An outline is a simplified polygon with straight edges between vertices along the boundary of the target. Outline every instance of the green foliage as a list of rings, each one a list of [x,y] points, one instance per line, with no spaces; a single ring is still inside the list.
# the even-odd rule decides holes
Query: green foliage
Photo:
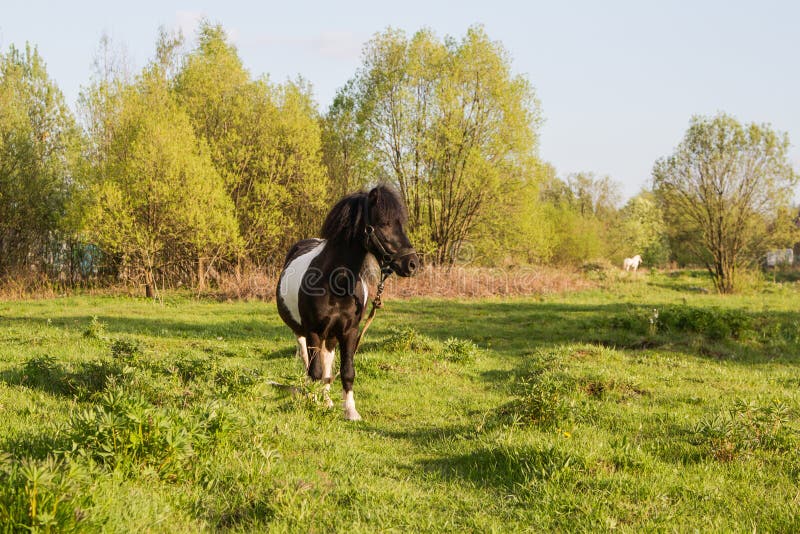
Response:
[[[114,360],[116,360],[128,363],[133,363],[137,357],[141,355],[142,351],[142,347],[140,343],[133,339],[126,339],[116,339],[111,343],[110,348],[111,354]]]
[[[0,452],[0,524],[5,532],[77,532],[82,531],[92,524],[87,521],[87,509],[93,504],[91,497],[83,490],[90,478],[90,472],[78,463],[66,460],[57,460],[52,455],[42,460],[28,458],[16,461],[9,453]]]
[[[93,316],[89,324],[83,334],[85,338],[94,339],[103,339],[106,335],[106,329],[107,325],[101,321],[99,319],[97,316]]]
[[[469,340],[450,337],[443,342],[438,341],[422,334],[410,327],[395,329],[386,341],[382,342],[382,346],[387,352],[401,354],[431,355],[436,358],[454,363],[472,363],[480,354],[480,348],[473,342]]]
[[[698,421],[693,430],[695,440],[700,444],[707,446],[714,458],[720,461],[731,461],[743,454],[761,450],[768,451],[791,451],[800,440],[800,430],[793,423],[795,417],[790,408],[782,401],[775,399],[765,404],[738,398],[732,406],[719,412],[707,414]]]
[[[665,216],[673,249],[688,248],[696,262],[704,264],[712,275],[717,290],[728,294],[736,289],[737,271],[758,261],[767,246],[792,246],[795,233],[777,232],[773,234],[788,240],[780,243],[770,239],[771,230],[787,224],[793,187],[798,181],[788,156],[789,140],[787,135],[775,131],[768,125],[743,125],[728,115],[720,114],[712,118],[694,117],[682,142],[671,156],[658,161],[653,169],[654,190]]]
[[[443,344],[441,352],[441,357],[446,360],[455,363],[469,363],[474,362],[481,352],[479,348],[473,341],[451,337],[446,340]]]
[[[752,316],[739,310],[733,309],[691,307],[679,305],[672,305],[653,309],[640,307],[635,308],[626,313],[610,317],[608,323],[614,328],[642,334],[655,334],[659,333],[664,335],[688,333],[699,334],[711,340],[746,339],[755,335],[755,322]]]
[[[478,233],[480,225],[498,227],[492,221],[498,212],[510,208],[525,209],[512,200],[536,178],[535,167],[536,127],[539,121],[538,105],[528,82],[522,77],[512,75],[508,54],[499,43],[491,41],[481,27],[472,27],[460,41],[449,37],[441,41],[429,31],[421,30],[408,39],[402,32],[390,29],[375,36],[366,46],[362,70],[340,92],[330,112],[324,146],[333,177],[358,185],[368,171],[396,183],[409,209],[411,231],[431,253],[432,262],[451,263],[457,259],[465,242],[489,237]]]
[[[547,428],[557,424],[564,424],[572,415],[575,405],[572,395],[575,389],[575,381],[561,370],[558,360],[550,354],[533,355],[527,364],[528,368],[517,380],[513,387],[516,394],[514,400],[501,407],[497,413],[501,418],[514,424],[525,425],[539,425]]]
[[[174,95],[186,110],[197,135],[208,144],[214,165],[224,179],[226,190],[234,205],[240,233],[244,241],[244,253],[257,263],[269,263],[294,241],[317,233],[327,206],[328,179],[321,161],[321,131],[310,85],[301,79],[280,85],[271,84],[266,80],[252,80],[222,28],[205,22],[200,27],[197,47],[186,56],[183,66],[175,78]]]
[[[65,431],[71,445],[67,453],[68,457],[90,459],[109,469],[132,475],[139,469],[151,469],[162,479],[173,482],[193,474],[192,464],[199,452],[213,443],[217,434],[224,431],[228,423],[224,408],[216,404],[202,406],[188,414],[178,413],[151,405],[142,397],[120,386],[114,386],[102,393],[97,403],[90,408],[75,410],[71,415]]]
[[[84,362],[76,366],[65,366],[51,355],[33,356],[25,362],[14,381],[26,387],[40,389],[54,394],[68,396],[84,399],[99,391],[103,390],[109,382],[122,374],[122,370],[112,362],[105,360],[99,360]]]
[[[437,350],[437,345],[435,340],[421,334],[413,328],[409,327],[406,327],[395,330],[384,343],[385,349],[390,352],[403,353],[409,352],[422,353],[431,353]]]
[[[669,246],[667,236],[667,232],[662,213],[652,193],[645,191],[629,200],[625,206],[620,210],[620,223],[611,234],[614,251],[613,258],[616,264],[621,265],[624,258],[633,256],[637,254],[641,255],[645,266],[657,267],[665,265],[669,260]]]
[[[549,251],[549,257],[542,258],[561,264],[578,265],[614,256],[619,243],[618,229],[619,224],[616,206],[619,197],[618,186],[608,177],[597,177],[590,173],[580,173],[569,176],[566,181],[559,180],[553,172],[543,180],[541,189],[542,217],[536,223],[539,228],[547,228],[547,233],[549,245],[543,249]]]
[[[23,51],[11,46],[7,54],[0,53],[0,272],[35,267],[45,271],[55,272],[72,267],[64,255],[60,239],[68,239],[75,229],[68,224],[65,215],[76,185],[75,177],[81,146],[80,133],[60,91],[49,77],[44,62],[35,47],[27,45]]]
[[[232,203],[225,193],[222,181],[212,162],[205,145],[196,139],[190,121],[170,93],[161,67],[155,63],[146,69],[133,85],[123,89],[112,125],[105,126],[112,132],[107,151],[96,161],[92,171],[92,201],[86,212],[85,232],[105,250],[120,258],[122,271],[131,270],[133,276],[152,287],[158,287],[157,275],[173,274],[170,269],[193,273],[194,258],[230,254],[236,250],[239,242]]]

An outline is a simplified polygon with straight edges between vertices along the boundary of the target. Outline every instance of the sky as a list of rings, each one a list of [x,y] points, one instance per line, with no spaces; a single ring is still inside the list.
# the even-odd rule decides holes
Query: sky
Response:
[[[668,156],[681,140],[693,115],[731,114],[743,122],[768,123],[794,140],[790,155],[796,169],[800,169],[800,1],[752,1],[566,1],[552,2],[494,0],[450,2],[434,0],[375,1],[201,1],[139,0],[135,2],[0,0],[0,50],[29,43],[36,45],[47,64],[48,71],[74,109],[81,87],[87,85],[101,37],[106,33],[125,53],[133,67],[138,70],[152,57],[159,27],[181,30],[191,39],[201,18],[222,24],[254,78],[266,75],[275,82],[301,76],[312,83],[321,112],[326,110],[338,90],[359,68],[362,46],[375,34],[390,26],[411,34],[424,27],[440,36],[462,37],[471,25],[482,24],[491,39],[501,42],[512,58],[512,72],[528,78],[535,89],[545,121],[539,131],[539,156],[554,165],[560,176],[581,171],[607,175],[619,183],[626,198],[649,186],[653,164],[658,158]]]

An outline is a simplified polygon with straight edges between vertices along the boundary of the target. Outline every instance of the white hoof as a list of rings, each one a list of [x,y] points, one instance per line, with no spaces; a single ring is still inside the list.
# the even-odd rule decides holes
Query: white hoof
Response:
[[[361,416],[356,409],[352,390],[347,392],[343,392],[344,407],[344,411],[345,419],[351,421],[357,421],[361,420]]]
[[[326,397],[324,400],[324,407],[327,409],[333,408],[334,407],[334,403],[330,397]]]
[[[361,416],[360,415],[354,408],[350,409],[345,409],[345,419],[351,421],[358,421],[362,420]]]

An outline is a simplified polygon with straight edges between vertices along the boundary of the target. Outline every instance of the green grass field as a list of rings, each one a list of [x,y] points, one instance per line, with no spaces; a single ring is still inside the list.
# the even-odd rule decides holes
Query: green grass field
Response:
[[[609,283],[603,289],[564,295],[505,300],[393,300],[390,294],[356,360],[356,400],[364,422],[344,422],[339,401],[334,411],[323,408],[318,387],[305,385],[289,330],[281,324],[272,302],[221,303],[174,296],[159,304],[132,298],[80,297],[0,303],[0,524],[3,531],[43,530],[188,532],[205,531],[542,531],[800,531],[800,289],[797,284],[769,284],[751,295],[724,297],[704,293],[705,277],[689,273],[676,276],[642,275]],[[295,392],[269,385],[270,380],[295,386]]]

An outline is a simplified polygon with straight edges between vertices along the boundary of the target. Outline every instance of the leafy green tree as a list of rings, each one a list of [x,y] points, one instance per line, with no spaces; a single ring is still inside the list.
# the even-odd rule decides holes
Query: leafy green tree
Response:
[[[654,189],[671,232],[694,236],[687,243],[697,261],[704,263],[711,274],[718,291],[725,293],[734,292],[737,271],[758,259],[769,242],[769,228],[784,208],[787,214],[793,188],[798,179],[788,158],[789,139],[786,134],[776,132],[768,125],[743,125],[728,115],[721,114],[711,118],[694,117],[683,140],[671,156],[657,161],[653,173]]]
[[[364,129],[359,125],[358,104],[353,87],[354,82],[352,79],[336,96],[328,112],[321,120],[323,161],[330,179],[330,200],[334,201],[344,195],[362,188],[378,177],[378,172],[369,156],[370,148],[367,142]]]
[[[16,268],[36,267],[42,269],[59,270],[69,259],[65,254],[72,229],[68,226],[65,213],[74,189],[74,174],[81,148],[80,133],[59,89],[48,76],[44,62],[36,49],[27,44],[24,51],[11,46],[7,54],[0,54],[0,273]]]
[[[551,249],[551,259],[557,263],[578,264],[599,259],[613,257],[620,221],[617,205],[620,196],[618,186],[611,178],[606,176],[598,178],[592,173],[578,173],[569,175],[565,180],[561,180],[552,173],[542,182],[541,199],[545,205],[544,209],[547,214],[541,224],[549,226],[552,238]]]
[[[322,163],[321,132],[320,121],[314,105],[310,86],[302,80],[274,86],[266,80],[253,81],[221,27],[206,22],[200,27],[197,47],[189,53],[175,79],[174,90],[179,102],[187,111],[197,134],[207,142],[215,166],[224,179],[226,189],[234,204],[246,255],[258,264],[279,262],[288,243],[317,233],[327,206],[328,178]]]
[[[240,241],[232,205],[204,143],[196,138],[190,120],[171,94],[163,63],[155,62],[146,68],[133,84],[124,88],[113,98],[118,108],[103,117],[112,121],[100,129],[109,134],[91,173],[89,202],[83,226],[88,237],[118,259],[120,274],[144,281],[149,295],[157,293],[159,282],[192,275],[199,259],[219,257],[235,253]]]
[[[409,40],[402,32],[390,29],[374,37],[365,48],[363,68],[340,93],[329,117],[343,125],[343,140],[326,143],[326,161],[341,163],[347,159],[343,153],[329,154],[344,147],[355,147],[348,156],[351,162],[345,171],[335,168],[334,176],[363,177],[361,169],[368,169],[376,180],[386,179],[396,183],[409,209],[411,233],[417,246],[426,250],[436,263],[449,263],[459,257],[461,246],[470,240],[492,239],[496,236],[480,235],[479,228],[493,226],[490,220],[497,212],[512,207],[508,200],[529,186],[526,182],[536,176],[536,128],[539,122],[539,108],[530,85],[524,77],[511,75],[509,56],[499,43],[491,41],[481,27],[472,27],[460,41],[450,38],[440,41],[428,30],[419,31]],[[354,163],[360,157],[368,158],[368,163]],[[361,138],[370,150],[362,150]]]
[[[594,173],[581,172],[572,174],[567,177],[566,184],[569,201],[583,217],[594,216],[601,220],[612,218],[616,212],[621,197],[618,184],[608,176],[597,177]]]

